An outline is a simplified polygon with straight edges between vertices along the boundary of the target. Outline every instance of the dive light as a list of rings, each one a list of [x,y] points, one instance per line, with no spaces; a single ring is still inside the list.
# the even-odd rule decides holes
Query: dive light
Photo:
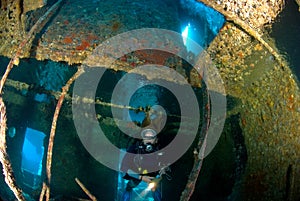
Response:
[[[163,177],[159,177],[154,179],[148,184],[147,190],[155,189],[162,178]]]

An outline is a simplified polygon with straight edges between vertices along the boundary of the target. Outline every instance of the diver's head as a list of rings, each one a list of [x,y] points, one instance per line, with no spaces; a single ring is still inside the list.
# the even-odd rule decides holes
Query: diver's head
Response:
[[[141,136],[144,141],[147,140],[153,140],[157,138],[157,134],[155,130],[150,128],[146,128],[148,129],[144,129],[141,133]]]
[[[143,140],[143,144],[147,146],[144,147],[146,147],[146,151],[152,151],[153,147],[151,146],[157,143],[157,135],[156,131],[150,128],[146,128],[148,129],[144,129],[141,133],[141,136]]]

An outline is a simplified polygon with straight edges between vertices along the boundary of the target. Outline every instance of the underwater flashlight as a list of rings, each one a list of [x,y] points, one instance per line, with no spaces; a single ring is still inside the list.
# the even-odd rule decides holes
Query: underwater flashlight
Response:
[[[148,191],[152,189],[155,189],[160,181],[162,180],[162,177],[160,177],[153,179],[148,185],[148,186],[146,190],[148,190]]]
[[[146,190],[149,191],[152,189],[156,187],[156,183],[154,182],[150,182],[148,185],[148,186]]]

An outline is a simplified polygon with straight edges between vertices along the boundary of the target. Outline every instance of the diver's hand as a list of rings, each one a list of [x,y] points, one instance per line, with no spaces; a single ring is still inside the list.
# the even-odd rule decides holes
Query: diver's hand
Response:
[[[141,176],[142,181],[146,182],[147,183],[151,183],[154,178],[154,177],[147,176],[145,175],[146,176]]]

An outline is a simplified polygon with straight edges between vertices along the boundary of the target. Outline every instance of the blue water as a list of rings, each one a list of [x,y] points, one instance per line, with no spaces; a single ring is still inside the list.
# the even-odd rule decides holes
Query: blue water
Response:
[[[203,47],[207,47],[214,38],[218,33],[220,29],[223,25],[225,21],[224,16],[213,9],[204,5],[203,3],[190,0],[180,0],[180,4],[181,6],[179,10],[179,14],[181,26],[181,32],[185,29],[187,25],[190,25],[189,30],[189,38],[193,40]]]

